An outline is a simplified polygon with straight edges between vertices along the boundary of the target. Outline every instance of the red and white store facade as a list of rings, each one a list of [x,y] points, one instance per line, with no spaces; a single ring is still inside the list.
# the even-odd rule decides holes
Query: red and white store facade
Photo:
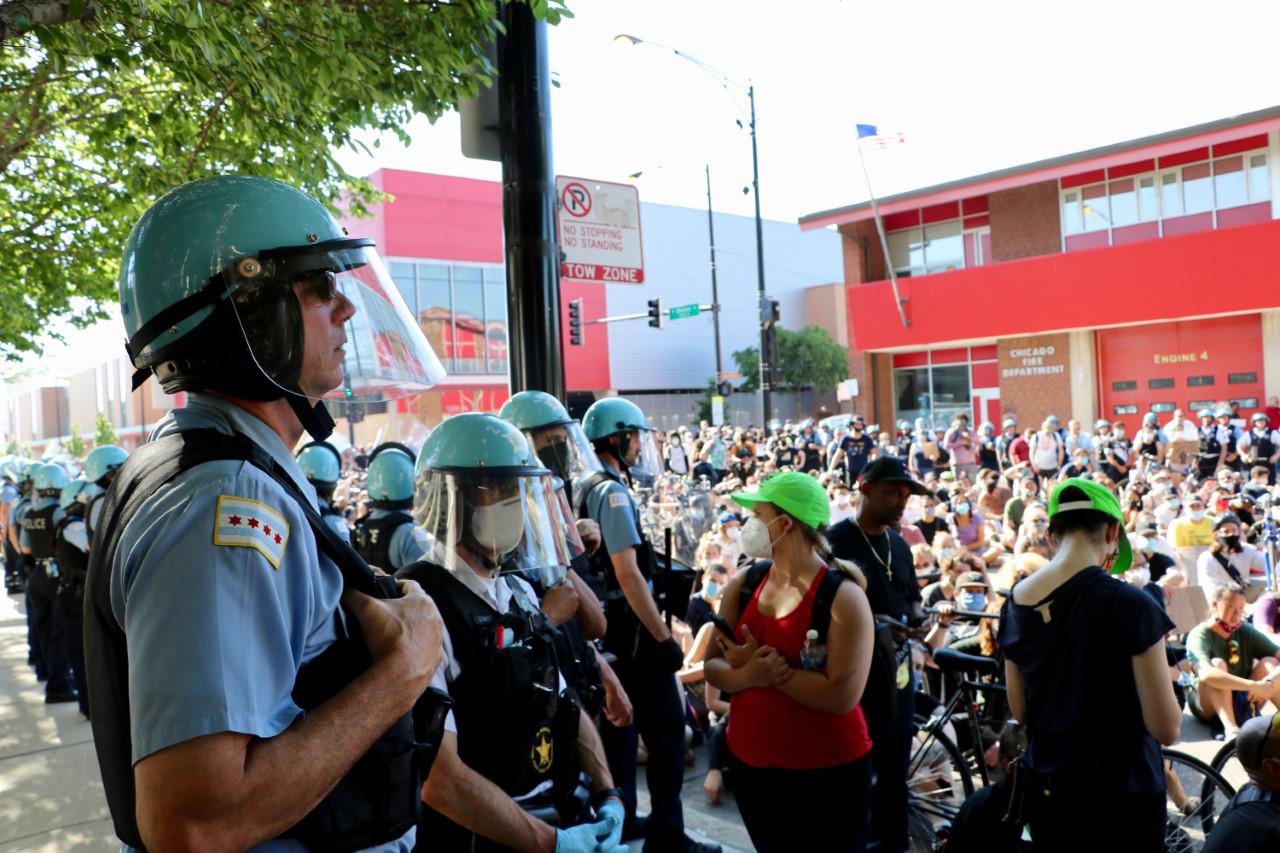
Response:
[[[854,407],[882,422],[923,417],[941,425],[962,409],[979,422],[1013,414],[1024,427],[1050,414],[1091,422],[1101,416],[1136,428],[1149,410],[1166,422],[1176,407],[1188,412],[1235,401],[1246,415],[1280,392],[1280,285],[1273,248],[1280,243],[1280,107],[1266,111],[885,199],[880,205],[908,324],[900,323],[885,263],[865,204],[806,216],[802,229],[836,225],[844,240],[851,373],[865,392]]]

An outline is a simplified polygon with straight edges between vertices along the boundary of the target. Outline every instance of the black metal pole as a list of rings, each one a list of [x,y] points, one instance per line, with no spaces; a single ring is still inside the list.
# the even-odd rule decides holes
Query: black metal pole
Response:
[[[717,386],[723,379],[720,326],[720,308],[718,298],[717,269],[715,247],[710,168],[708,162],[706,170],[707,205],[710,260],[710,268],[713,314],[716,380]]]
[[[564,383],[559,298],[559,262],[555,221],[556,205],[552,150],[550,96],[551,82],[548,64],[546,23],[536,19],[527,4],[507,3],[501,7],[501,19],[506,31],[497,38],[499,103],[499,130],[502,166],[504,228],[509,319],[508,327],[511,392],[538,389],[564,399]]]
[[[748,94],[750,109],[750,132],[752,147],[752,184],[754,196],[758,286],[758,306],[760,341],[760,385],[763,415],[763,426],[767,431],[771,417],[771,404],[770,367],[766,360],[764,307],[765,303],[765,284],[763,234],[759,187],[758,156],[754,91],[754,84],[748,86]]]

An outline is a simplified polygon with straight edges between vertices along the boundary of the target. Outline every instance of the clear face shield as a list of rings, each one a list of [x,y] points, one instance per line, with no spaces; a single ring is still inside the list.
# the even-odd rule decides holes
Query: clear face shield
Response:
[[[525,434],[538,459],[558,478],[569,483],[579,483],[603,468],[580,424],[575,421],[567,424],[561,424],[525,430]]]
[[[327,399],[359,403],[388,402],[427,390],[444,378],[445,372],[380,259],[370,239],[344,239],[266,252],[240,259],[225,275],[231,294],[230,302],[250,353],[262,373],[283,392],[315,402]],[[333,310],[344,322],[309,323],[309,316],[319,303],[334,303]]]
[[[506,476],[426,470],[417,478],[414,519],[435,545],[427,559],[452,572],[475,570],[483,575],[498,567],[504,572],[534,573],[544,578],[562,578],[571,558],[565,512],[550,474]]]
[[[658,476],[663,470],[663,464],[652,431],[645,429],[616,435],[611,439],[619,453],[624,457],[633,486],[637,488],[652,488]]]

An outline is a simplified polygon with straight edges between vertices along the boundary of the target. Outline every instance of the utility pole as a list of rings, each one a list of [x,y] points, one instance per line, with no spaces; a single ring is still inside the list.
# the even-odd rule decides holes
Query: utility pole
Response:
[[[502,168],[503,214],[509,318],[510,391],[541,390],[563,400],[565,391],[559,303],[559,256],[556,231],[556,200],[552,154],[550,94],[551,82],[548,63],[546,23],[536,19],[527,3],[503,3],[499,14],[505,31],[497,36],[498,131]]]
[[[723,378],[721,347],[721,341],[716,258],[710,172],[709,162],[706,167],[707,208],[710,257],[710,269],[713,316],[716,382],[717,389]]]

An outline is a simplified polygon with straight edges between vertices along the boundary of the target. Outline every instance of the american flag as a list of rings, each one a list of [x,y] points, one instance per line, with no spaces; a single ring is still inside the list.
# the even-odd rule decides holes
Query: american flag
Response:
[[[904,144],[906,140],[903,132],[881,131],[876,125],[862,124],[856,124],[858,143],[864,150],[871,149],[884,149],[893,145]]]

